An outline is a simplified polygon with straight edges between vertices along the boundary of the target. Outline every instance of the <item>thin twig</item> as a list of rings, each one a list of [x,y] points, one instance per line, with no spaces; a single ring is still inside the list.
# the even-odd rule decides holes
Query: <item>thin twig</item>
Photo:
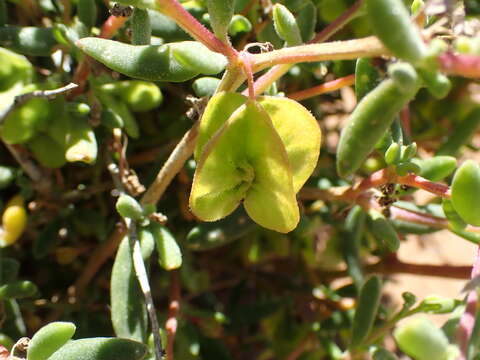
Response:
[[[192,127],[184,136],[170,155],[154,181],[143,196],[141,203],[144,204],[156,204],[163,194],[173,179],[193,153],[198,133],[198,121]]]
[[[121,241],[127,233],[127,229],[123,223],[118,223],[114,231],[107,240],[99,245],[93,252],[83,270],[81,274],[77,279],[73,286],[69,290],[69,295],[75,298],[76,303],[82,297],[85,289],[106,261],[114,255]]]
[[[318,33],[310,43],[319,43],[327,40],[352,20],[365,0],[359,0],[325,28],[319,33]],[[256,80],[254,86],[256,95],[258,95],[265,91],[272,83],[280,78],[289,71],[292,66],[291,64],[276,65],[267,71],[267,72]]]
[[[16,160],[19,164],[25,173],[29,176],[33,183],[33,186],[40,192],[47,192],[51,185],[51,181],[50,177],[46,175],[44,171],[38,166],[27,156],[25,156],[24,152],[18,151],[16,146],[3,142],[5,146]]]
[[[299,101],[330,92],[338,90],[344,87],[353,85],[355,82],[355,75],[348,75],[348,76],[336,79],[308,89],[303,90],[293,93],[286,95],[290,98],[294,100]]]
[[[150,320],[153,336],[155,356],[156,360],[162,360],[164,354],[159,331],[160,329],[152,296],[148,277],[142,255],[139,241],[137,235],[137,231],[135,222],[129,219],[125,219],[128,230],[130,247],[132,250],[132,259],[136,275],[145,298],[146,306]]]
[[[329,39],[332,35],[336,33],[340,30],[354,18],[357,16],[357,13],[363,4],[365,0],[359,0],[333,21],[314,37],[314,39],[309,43],[320,43],[325,41]]]
[[[477,308],[477,294],[476,290],[468,292],[466,308],[464,313],[461,317],[459,323],[456,334],[457,341],[459,345],[460,349],[462,353],[459,360],[463,360],[467,358],[468,346],[474,327]],[[476,256],[473,265],[471,269],[471,277],[472,279],[479,275],[480,275],[480,247],[478,247]]]
[[[38,90],[24,94],[16,96],[11,104],[5,109],[0,114],[0,126],[9,114],[17,108],[24,104],[28,101],[34,98],[42,98],[50,100],[54,99],[57,95],[65,93],[69,91],[78,87],[78,85],[74,83],[70,83],[65,86],[56,89],[50,90]]]

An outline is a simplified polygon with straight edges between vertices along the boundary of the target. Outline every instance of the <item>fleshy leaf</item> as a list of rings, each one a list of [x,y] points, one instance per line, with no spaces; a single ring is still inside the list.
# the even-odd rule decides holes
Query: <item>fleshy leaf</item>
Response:
[[[173,55],[178,62],[186,68],[206,75],[213,75],[217,74],[223,70],[227,63],[226,57],[218,53],[210,51],[206,46],[199,42],[191,42],[179,42],[170,44]]]
[[[147,346],[141,343],[127,339],[115,338],[90,338],[72,341],[63,346],[60,350],[56,351],[48,360],[140,360],[145,358],[148,350]]]

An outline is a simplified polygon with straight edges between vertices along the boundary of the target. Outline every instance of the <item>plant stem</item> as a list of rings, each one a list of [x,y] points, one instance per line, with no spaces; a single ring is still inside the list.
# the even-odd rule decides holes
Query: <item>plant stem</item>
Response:
[[[456,336],[460,349],[462,353],[460,359],[466,359],[467,355],[469,342],[475,325],[475,320],[477,308],[477,294],[476,290],[468,292],[466,308],[464,314],[461,316],[457,330]],[[471,269],[471,279],[475,278],[475,277],[480,275],[480,247],[478,247],[475,259],[473,265]]]
[[[198,127],[199,123],[197,121],[188,132],[187,131],[168,158],[154,181],[143,196],[141,203],[144,204],[156,204],[163,194],[170,183],[193,153],[195,146],[198,133]]]
[[[320,43],[325,41],[330,38],[330,37],[341,29],[353,19],[357,14],[357,13],[363,4],[365,0],[359,0],[355,3],[337,18],[323,29],[323,30],[316,35],[313,40],[308,43]]]
[[[362,57],[375,57],[384,55],[388,55],[388,51],[376,37],[368,37],[366,38],[317,44],[310,44],[284,48],[265,53],[252,55],[254,59],[254,71],[256,72],[278,64],[287,64],[305,62],[315,62],[329,60],[347,60],[356,59]]]
[[[451,196],[451,189],[446,185],[438,183],[432,182],[426,179],[414,174],[407,174],[409,175],[397,177],[396,180],[397,183],[414,187],[422,189],[436,195],[440,197],[449,199]]]
[[[59,95],[71,91],[79,86],[73,83],[70,83],[65,86],[56,89],[50,90],[36,90],[31,92],[16,96],[10,106],[0,113],[0,126],[8,115],[17,108],[21,106],[30,100],[34,98],[41,98],[49,100],[55,99],[57,95]]]
[[[460,76],[470,78],[480,78],[480,56],[476,55],[466,54],[455,54],[451,52],[446,52],[438,57],[438,61],[441,69],[448,74]]]
[[[315,37],[310,43],[318,43],[326,41],[349,22],[354,17],[365,0],[359,0],[319,33]],[[274,82],[288,72],[292,65],[288,64],[284,64],[282,65],[277,65],[270,69],[263,75],[256,80],[254,85],[255,95],[258,95],[262,93]]]
[[[125,24],[128,19],[128,17],[110,15],[107,19],[102,26],[100,35],[98,36],[101,38],[108,39],[112,38],[121,27]]]
[[[162,11],[177,22],[177,24],[181,27],[195,39],[199,41],[209,48],[210,50],[221,53],[228,57],[231,61],[237,58],[237,52],[231,45],[223,42],[219,39],[196,19],[176,0],[158,0]]]
[[[19,164],[23,170],[33,182],[35,188],[41,193],[45,193],[51,190],[51,180],[49,176],[45,173],[43,169],[38,166],[25,154],[25,150],[21,150],[21,148],[17,148],[17,145],[11,145],[5,142],[3,142],[5,146],[11,154]]]
[[[97,273],[105,262],[114,255],[121,241],[127,233],[127,230],[124,223],[118,223],[115,228],[114,232],[109,236],[108,240],[101,243],[93,252],[83,270],[81,274],[77,279],[72,287],[70,287],[68,291],[70,296],[74,297],[77,302],[82,297],[86,287]]]
[[[317,86],[290,94],[286,96],[294,100],[299,101],[330,92],[337,90],[346,86],[352,86],[355,82],[355,74],[333,80]]]
[[[145,298],[146,306],[150,321],[153,335],[155,356],[156,360],[162,360],[163,356],[163,350],[159,331],[160,329],[152,296],[147,274],[141,251],[140,244],[137,235],[137,231],[135,222],[129,219],[125,219],[128,230],[130,247],[132,250],[132,259],[136,275]]]

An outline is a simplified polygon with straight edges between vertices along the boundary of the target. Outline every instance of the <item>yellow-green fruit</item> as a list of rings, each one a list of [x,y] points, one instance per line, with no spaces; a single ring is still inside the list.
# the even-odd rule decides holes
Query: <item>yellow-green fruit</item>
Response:
[[[134,112],[143,112],[151,110],[161,105],[163,100],[163,96],[161,91],[159,87],[153,83],[144,81],[129,81],[127,86],[123,89],[121,93],[121,97]]]
[[[5,210],[2,216],[2,226],[3,228],[0,234],[0,247],[5,247],[10,245],[14,243],[21,235],[25,229],[27,221],[27,215],[26,210],[24,206],[24,200],[20,195],[16,195],[6,204]]]
[[[190,206],[194,214],[204,221],[216,221],[228,215],[235,210],[242,200],[248,215],[261,226],[280,232],[289,232],[295,228],[299,220],[299,213],[294,190],[291,170],[286,150],[267,113],[258,102],[248,100],[245,105],[240,106],[208,142],[201,153],[190,196]]]
[[[474,160],[467,160],[462,165],[455,173],[452,183],[452,196],[451,200],[456,211],[465,222],[476,226],[480,226],[480,204],[479,200],[480,196],[480,167]]]
[[[47,127],[49,114],[48,103],[45,99],[33,99],[28,102],[8,115],[0,129],[0,134],[4,141],[10,144],[15,144],[24,143],[32,138],[38,130],[44,129]]]
[[[43,134],[38,134],[28,144],[36,159],[44,166],[51,168],[56,168],[60,167],[66,163],[65,153],[65,149],[53,139],[47,135]]]

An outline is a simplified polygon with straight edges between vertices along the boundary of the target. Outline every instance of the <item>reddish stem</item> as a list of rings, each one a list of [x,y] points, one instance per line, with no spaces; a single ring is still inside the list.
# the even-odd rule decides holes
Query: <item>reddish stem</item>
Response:
[[[424,213],[414,211],[395,206],[392,206],[390,209],[392,218],[409,222],[428,226],[433,228],[442,229],[449,229],[449,224],[447,219],[438,217]]]
[[[290,98],[298,101],[313,97],[319,95],[330,92],[335,91],[343,87],[353,85],[355,82],[355,75],[353,74],[348,76],[333,80],[317,86],[287,95]]]
[[[466,266],[433,265],[425,264],[415,264],[402,262],[399,260],[392,260],[390,257],[387,261],[383,261],[378,264],[365,267],[367,272],[379,272],[385,274],[399,274],[399,273],[420,275],[425,276],[433,276],[445,278],[460,279],[467,279],[469,275],[470,267]]]
[[[354,18],[356,14],[365,1],[363,0],[359,0],[326,27],[314,37],[315,38],[308,43],[318,43],[323,42],[330,38],[330,37],[341,29]]]
[[[108,39],[112,38],[121,27],[125,24],[128,19],[128,17],[119,17],[111,15],[107,19],[102,26],[100,35],[98,36],[101,38]]]
[[[224,54],[227,57],[232,60],[237,58],[237,51],[229,44],[223,42],[219,39],[186,10],[177,0],[157,0],[162,11],[177,22],[177,24],[181,27],[195,39],[207,46],[210,50]]]
[[[469,78],[480,78],[480,56],[476,55],[464,54],[455,54],[451,52],[446,52],[438,57],[438,61],[442,70],[447,73],[453,75],[457,75]]]
[[[364,2],[364,0],[358,0],[353,6],[348,9],[319,33],[315,37],[310,43],[326,41],[350,21]],[[267,88],[275,81],[285,74],[290,69],[291,65],[276,65],[270,69],[263,75],[256,80],[254,86],[256,96],[262,92]]]
[[[251,55],[247,52],[241,52],[240,54],[242,62],[242,68],[244,72],[247,79],[248,87],[248,95],[251,100],[255,99],[254,83],[252,67]]]
[[[406,185],[422,189],[434,194],[443,198],[451,198],[451,191],[449,186],[443,184],[432,182],[426,179],[414,174],[409,174],[405,176],[398,176],[396,180],[397,183]]]
[[[170,282],[171,280],[170,289],[170,296],[168,317],[165,324],[165,328],[167,332],[167,336],[166,357],[167,360],[174,360],[174,343],[177,329],[178,325],[178,317],[180,310],[180,287],[179,276],[178,271],[175,270],[171,272]]]
[[[456,335],[457,337],[457,341],[462,352],[460,359],[466,359],[469,340],[473,331],[475,323],[475,319],[477,308],[477,294],[475,290],[470,292],[467,297],[467,303],[465,311],[460,320]],[[472,279],[480,274],[480,247],[478,247],[476,256],[471,271],[471,277]]]
[[[387,258],[375,264],[367,265],[364,269],[366,273],[376,273],[393,275],[398,274],[407,274],[455,279],[468,279],[470,270],[470,266],[435,265],[425,264],[416,264],[403,262],[395,258],[387,257]],[[332,279],[346,276],[346,271],[332,271],[330,272],[321,272],[320,274],[323,279]]]
[[[346,197],[353,200],[357,198],[361,194],[366,191],[372,188],[381,186],[393,181],[394,176],[388,168],[384,168],[375,172],[368,177],[362,180],[357,184],[355,185],[347,192]]]

